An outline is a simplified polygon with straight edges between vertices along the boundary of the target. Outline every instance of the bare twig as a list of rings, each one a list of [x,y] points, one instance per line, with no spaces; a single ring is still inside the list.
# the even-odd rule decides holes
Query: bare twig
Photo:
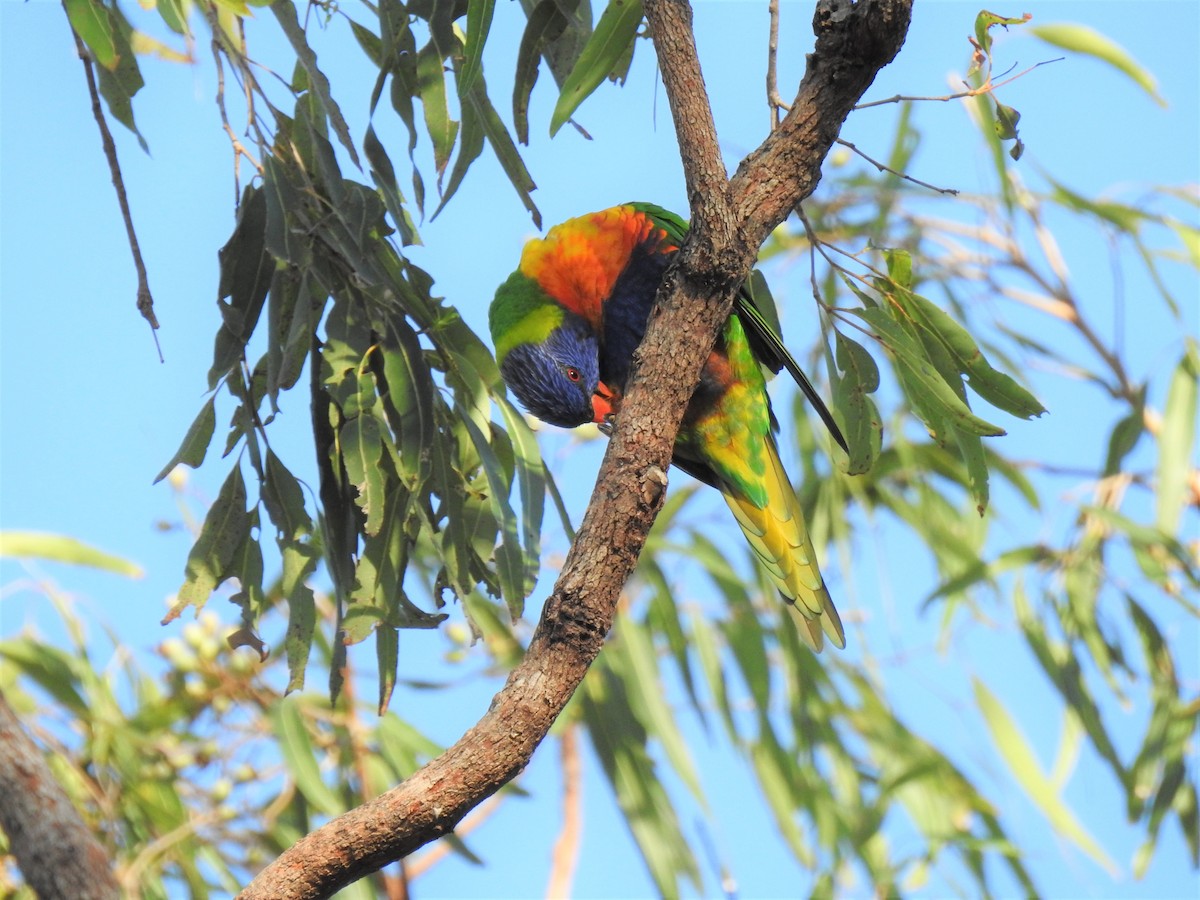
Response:
[[[579,853],[583,821],[581,808],[582,780],[582,768],[578,745],[578,725],[572,724],[564,730],[560,742],[563,788],[562,800],[563,816],[562,828],[553,848],[551,871],[546,891],[547,900],[571,896],[573,879]]]
[[[883,99],[860,104],[854,107],[855,111],[888,104],[903,102],[945,102],[989,94],[999,88],[1009,84],[1038,68],[1044,65],[1062,61],[1064,57],[1041,61],[1012,76],[996,82],[989,78],[980,86],[952,94],[936,96],[920,96],[898,95]]]
[[[878,171],[889,173],[912,183],[929,189],[941,194],[956,196],[960,193],[957,189],[951,189],[941,188],[898,171],[872,158],[854,144],[838,137],[837,143],[848,148],[876,167]]]
[[[91,58],[82,40],[72,29],[72,35],[74,39],[78,55],[83,65],[88,86],[93,115],[101,135],[103,149],[109,168],[123,218],[138,280],[137,297],[137,308],[151,327],[160,362],[163,357],[156,330],[160,327],[154,311],[153,299],[148,283],[148,277],[137,238],[114,142],[103,111]]]
[[[770,23],[769,30],[767,69],[766,81],[767,99],[770,112],[770,126],[772,131],[778,127],[780,119],[780,110],[789,110],[778,91],[777,82],[777,64],[779,17],[779,0],[769,0],[768,7]]]

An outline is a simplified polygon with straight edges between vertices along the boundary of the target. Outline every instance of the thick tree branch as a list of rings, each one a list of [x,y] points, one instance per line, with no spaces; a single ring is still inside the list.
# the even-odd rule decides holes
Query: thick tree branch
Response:
[[[821,164],[844,119],[879,70],[899,51],[907,29],[912,0],[840,0],[819,3],[816,19],[817,43],[794,106],[779,128],[742,165],[732,182],[726,181],[694,45],[688,4],[682,0],[643,0],[679,138],[692,213],[693,230],[664,281],[588,510],[525,656],[481,720],[454,745],[396,788],[306,836],[259,875],[241,896],[247,898],[320,898],[450,831],[471,808],[519,774],[600,651],[613,620],[616,599],[632,571],[662,501],[675,435],[705,358],[762,241],[818,183]]]
[[[119,896],[119,887],[111,871],[108,856],[86,825],[52,772],[41,752],[24,731],[4,697],[0,693],[0,824],[28,885],[41,898],[79,898],[83,900],[108,900]]]

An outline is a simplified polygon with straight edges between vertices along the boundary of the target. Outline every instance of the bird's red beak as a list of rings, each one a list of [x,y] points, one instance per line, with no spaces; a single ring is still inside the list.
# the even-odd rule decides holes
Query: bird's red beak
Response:
[[[600,381],[593,396],[593,407],[594,415],[593,422],[597,424],[610,424],[620,405],[620,395]]]

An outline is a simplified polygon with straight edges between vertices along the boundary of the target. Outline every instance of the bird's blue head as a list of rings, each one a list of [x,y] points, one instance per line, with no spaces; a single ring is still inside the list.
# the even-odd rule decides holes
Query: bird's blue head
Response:
[[[597,420],[597,411],[593,404],[593,397],[599,385],[599,354],[596,336],[584,320],[570,313],[565,313],[561,324],[555,328],[540,342],[516,344],[504,355],[500,368],[502,376],[521,404],[534,416],[550,424],[566,428],[573,428]]]

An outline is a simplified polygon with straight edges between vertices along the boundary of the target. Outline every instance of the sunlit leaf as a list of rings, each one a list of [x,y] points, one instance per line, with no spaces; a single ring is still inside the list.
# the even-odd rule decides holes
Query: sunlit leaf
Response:
[[[1101,847],[1080,823],[1044,773],[1025,737],[1002,704],[981,680],[973,679],[975,699],[999,752],[1006,762],[1010,771],[1027,795],[1049,820],[1058,834],[1068,839],[1112,875],[1117,875],[1117,868]]]
[[[63,535],[39,532],[4,530],[0,532],[0,558],[33,559],[66,563],[109,571],[132,578],[141,578],[144,574],[143,568],[138,564],[104,552],[79,540]]]
[[[1127,51],[1113,40],[1088,26],[1076,23],[1054,23],[1046,25],[1036,26],[1031,29],[1032,34],[1055,47],[1072,52],[1090,56],[1122,72],[1154,99],[1161,106],[1166,106],[1166,100],[1159,94],[1156,80],[1150,72],[1139,64]]]
[[[579,106],[613,71],[635,38],[638,27],[644,15],[640,0],[610,0],[571,73],[563,84],[551,119],[550,132],[552,137],[568,121]]]
[[[1159,440],[1158,481],[1156,496],[1158,528],[1167,533],[1175,533],[1188,495],[1188,478],[1197,470],[1192,453],[1195,441],[1200,372],[1200,345],[1193,339],[1188,342],[1187,350],[1173,373],[1166,401]]]

